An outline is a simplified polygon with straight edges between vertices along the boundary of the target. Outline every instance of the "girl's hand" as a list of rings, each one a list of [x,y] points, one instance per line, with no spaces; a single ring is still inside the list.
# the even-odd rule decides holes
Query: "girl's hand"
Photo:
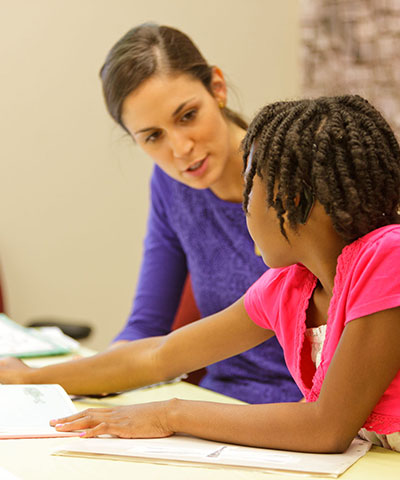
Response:
[[[150,403],[109,408],[91,408],[67,417],[50,421],[50,425],[55,426],[57,431],[64,432],[79,430],[83,430],[81,437],[88,438],[104,434],[114,435],[123,438],[157,438],[170,436],[175,433],[168,427],[167,420],[167,406],[168,402],[153,402]]]
[[[11,357],[0,358],[0,383],[9,384],[19,384],[30,383],[27,380],[26,374],[33,369],[25,364],[17,358]]]

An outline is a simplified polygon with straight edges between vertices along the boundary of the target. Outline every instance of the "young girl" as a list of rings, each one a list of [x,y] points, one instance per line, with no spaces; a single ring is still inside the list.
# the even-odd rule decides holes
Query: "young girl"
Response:
[[[229,357],[263,342],[275,333],[284,350],[288,366],[307,402],[252,405],[232,405],[174,399],[170,401],[108,409],[92,409],[51,423],[61,431],[83,429],[86,437],[107,433],[125,437],[163,437],[179,432],[214,440],[255,446],[311,452],[340,452],[345,450],[357,433],[379,445],[400,451],[400,229],[398,211],[400,200],[400,149],[392,131],[380,114],[365,100],[356,95],[289,102],[281,102],[265,107],[251,124],[244,142],[245,182],[244,206],[249,230],[270,269],[234,304],[225,310],[154,341],[150,358],[139,346],[131,351],[133,362],[147,373],[148,381],[161,368],[165,378]]]
[[[151,204],[142,265],[132,311],[125,327],[114,340],[119,343],[170,333],[186,276],[189,271],[197,305],[203,317],[213,314],[235,302],[267,269],[260,256],[255,253],[255,247],[246,227],[245,216],[241,206],[243,186],[241,144],[247,125],[238,115],[227,108],[227,88],[222,72],[216,67],[210,66],[190,39],[183,33],[170,27],[145,23],[129,31],[111,49],[101,70],[101,76],[107,108],[114,119],[156,163],[151,182]],[[301,395],[286,367],[281,347],[274,337],[263,344],[233,358],[209,366],[201,386],[252,403],[300,400]],[[138,386],[132,376],[129,353],[124,350],[119,355],[106,353],[79,364],[71,363],[33,371],[16,360],[0,360],[0,383],[61,383],[69,393],[92,394],[122,390]]]

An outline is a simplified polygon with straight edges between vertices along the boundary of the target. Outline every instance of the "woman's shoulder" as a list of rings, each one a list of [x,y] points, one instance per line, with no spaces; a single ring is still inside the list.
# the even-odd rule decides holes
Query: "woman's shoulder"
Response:
[[[234,203],[223,200],[219,198],[209,189],[196,189],[182,183],[172,178],[168,175],[159,167],[156,164],[153,169],[150,187],[153,204],[161,205],[167,211],[171,213],[174,218],[184,216],[186,220],[197,219],[196,221],[201,221],[201,219],[209,219],[210,216],[218,218],[217,222],[223,229],[230,228],[236,225],[241,231],[244,224],[245,226],[245,218],[241,203]]]
[[[188,199],[190,197],[192,189],[175,180],[168,175],[159,167],[155,165],[152,172],[150,183],[150,193],[153,206],[166,212],[173,212],[176,208],[180,211],[185,209],[186,202],[182,201],[182,198]]]
[[[177,182],[165,173],[161,168],[156,165],[154,165],[151,178],[151,188],[154,192],[154,190],[159,190],[161,191],[171,189]]]
[[[159,166],[155,165],[152,173],[150,186],[152,194],[155,194],[160,196],[173,195],[173,197],[169,197],[168,200],[170,202],[176,198],[177,200],[183,198],[193,198],[204,197],[207,190],[198,190],[190,187],[174,179],[164,172]]]

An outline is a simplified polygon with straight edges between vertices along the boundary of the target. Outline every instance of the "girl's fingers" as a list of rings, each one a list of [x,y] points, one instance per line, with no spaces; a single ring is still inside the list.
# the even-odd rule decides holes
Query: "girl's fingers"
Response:
[[[88,409],[69,416],[57,419],[50,420],[50,425],[53,426],[59,425],[70,424],[76,421],[81,419],[85,419],[94,421],[95,417],[109,412],[111,410],[108,408],[96,408],[94,409]]]
[[[85,438],[90,438],[98,436],[104,434],[110,433],[107,424],[103,422],[93,428],[88,428],[80,434],[80,437]]]
[[[78,412],[80,413],[76,414],[66,417],[55,419],[50,420],[50,422],[49,422],[51,426],[54,426],[58,424],[62,424],[68,422],[70,422],[82,417],[82,414],[85,412]]]
[[[89,428],[93,427],[93,421],[85,417],[84,418],[75,420],[71,422],[63,423],[59,423],[55,425],[55,429],[58,431],[64,431],[62,432],[80,430]]]
[[[112,408],[92,408],[67,417],[52,421],[51,424],[55,427],[57,431],[65,432],[76,431],[78,430],[83,431],[80,436],[87,438],[108,434],[124,438],[157,438],[171,435],[173,432],[162,426],[162,422],[164,407],[163,401],[151,404],[124,406]]]

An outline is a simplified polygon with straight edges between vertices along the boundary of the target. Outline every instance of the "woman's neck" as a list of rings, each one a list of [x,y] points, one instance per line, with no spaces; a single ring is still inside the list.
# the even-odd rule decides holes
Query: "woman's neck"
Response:
[[[216,196],[223,200],[235,203],[241,203],[243,198],[243,188],[244,186],[242,174],[243,168],[243,159],[240,147],[241,142],[246,132],[241,127],[231,122],[228,125],[231,140],[230,142],[229,157],[226,168],[224,170],[223,175],[216,184],[211,187],[210,188]]]

